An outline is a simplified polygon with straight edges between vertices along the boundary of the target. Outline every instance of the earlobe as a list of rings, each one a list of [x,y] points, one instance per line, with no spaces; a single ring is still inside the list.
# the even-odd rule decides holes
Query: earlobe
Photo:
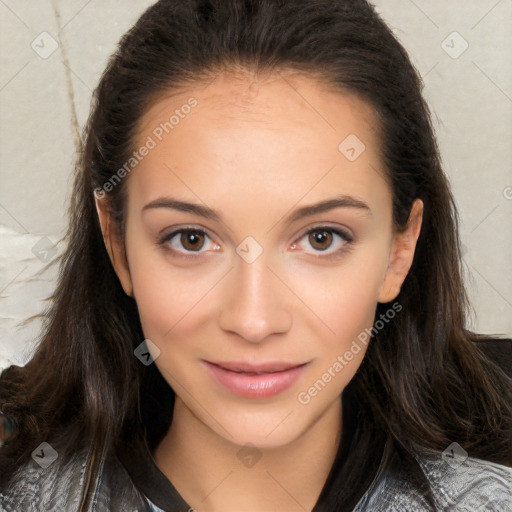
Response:
[[[417,242],[421,229],[423,213],[423,203],[420,199],[416,199],[413,204],[406,229],[402,232],[394,235],[389,263],[379,294],[378,301],[382,303],[386,303],[395,299],[400,292],[403,283],[411,267],[413,260]]]
[[[133,297],[133,289],[131,277],[125,253],[123,244],[115,234],[112,224],[110,215],[107,204],[106,198],[98,198],[95,194],[95,204],[102,233],[106,249],[115,272],[119,279],[124,291],[128,296]]]

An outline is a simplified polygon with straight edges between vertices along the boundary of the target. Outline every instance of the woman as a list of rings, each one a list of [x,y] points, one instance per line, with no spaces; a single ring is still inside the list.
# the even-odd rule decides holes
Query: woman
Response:
[[[0,410],[19,424],[19,434],[0,450],[2,506],[7,510],[113,510],[283,511],[504,509],[511,508],[511,378],[491,358],[487,346],[505,346],[465,330],[466,297],[463,286],[455,206],[442,168],[419,79],[404,50],[367,1],[160,0],[146,12],[122,40],[95,93],[71,205],[68,249],[63,259],[60,278],[38,350],[25,368],[9,367],[0,378]]]

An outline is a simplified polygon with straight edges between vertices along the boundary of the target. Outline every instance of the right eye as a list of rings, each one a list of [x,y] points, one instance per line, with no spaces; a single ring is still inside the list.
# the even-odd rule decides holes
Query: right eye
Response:
[[[172,252],[178,253],[179,255],[195,257],[192,255],[195,255],[210,251],[217,251],[220,247],[212,241],[208,234],[203,230],[195,228],[182,228],[165,234],[159,239],[159,243],[166,247],[171,247]]]

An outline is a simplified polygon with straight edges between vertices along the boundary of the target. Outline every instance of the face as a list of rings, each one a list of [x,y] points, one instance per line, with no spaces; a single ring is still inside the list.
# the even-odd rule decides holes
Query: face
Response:
[[[124,290],[136,300],[145,336],[159,349],[155,363],[176,394],[180,407],[223,438],[240,445],[249,442],[262,447],[285,445],[307,432],[318,419],[338,407],[340,394],[358,369],[366,351],[365,337],[372,327],[377,303],[394,300],[411,264],[421,218],[420,204],[416,203],[409,228],[399,236],[392,231],[392,194],[380,159],[376,117],[370,106],[353,96],[331,91],[312,78],[282,73],[257,83],[249,76],[221,74],[207,87],[205,83],[161,97],[142,117],[135,148],[148,147],[127,178],[127,217],[125,247],[110,236],[109,220],[100,201],[98,207],[110,254]]]

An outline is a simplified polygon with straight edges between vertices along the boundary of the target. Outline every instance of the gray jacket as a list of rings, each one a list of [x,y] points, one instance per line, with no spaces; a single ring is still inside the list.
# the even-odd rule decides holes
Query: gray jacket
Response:
[[[474,512],[479,511],[512,512],[512,468],[473,458],[467,458],[461,448],[454,445],[453,449],[440,453],[421,449],[415,456],[429,484],[429,495],[412,480],[406,467],[393,463],[380,466],[371,484],[353,510],[357,512],[401,511],[441,511]],[[78,512],[78,499],[83,479],[85,463],[83,456],[76,455],[73,459],[59,463],[58,459],[45,469],[33,461],[18,470],[13,484],[0,495],[0,511],[5,512],[26,512],[37,511]],[[90,512],[144,512],[168,510],[175,512],[194,512],[192,508],[179,498],[175,505],[165,504],[162,509],[151,503],[146,495],[137,488],[122,463],[115,456],[103,461]]]

